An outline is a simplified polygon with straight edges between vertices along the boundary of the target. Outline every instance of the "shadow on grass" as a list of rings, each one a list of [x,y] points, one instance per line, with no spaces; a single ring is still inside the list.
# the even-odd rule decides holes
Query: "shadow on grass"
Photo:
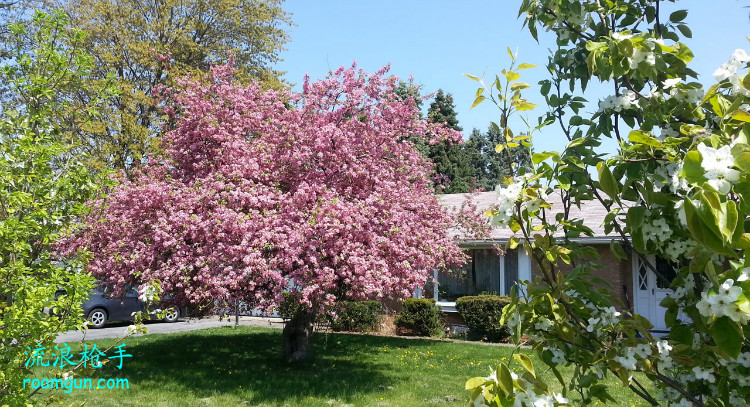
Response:
[[[124,361],[122,370],[118,371],[112,363],[98,373],[103,377],[127,377],[131,388],[168,393],[191,393],[197,398],[211,397],[217,394],[236,393],[251,403],[276,403],[309,397],[324,397],[350,401],[355,395],[382,392],[384,388],[396,385],[413,372],[394,371],[389,363],[378,358],[385,350],[405,347],[413,348],[432,345],[432,341],[373,336],[317,333],[313,336],[310,359],[289,364],[281,356],[281,330],[242,327],[234,331],[230,326],[189,333],[158,335],[142,339],[136,347],[131,344],[136,338],[130,339],[127,349],[134,356]]]

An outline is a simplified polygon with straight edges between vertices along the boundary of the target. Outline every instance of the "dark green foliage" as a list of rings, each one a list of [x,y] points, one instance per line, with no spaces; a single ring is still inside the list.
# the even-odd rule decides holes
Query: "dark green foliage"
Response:
[[[396,317],[395,322],[396,326],[405,330],[412,334],[423,336],[440,336],[443,332],[444,326],[440,317],[440,309],[435,303],[435,299],[419,299],[411,298],[404,301],[401,313]]]
[[[500,324],[503,308],[511,302],[510,298],[506,296],[490,295],[480,295],[476,296],[464,296],[459,298],[456,302],[456,308],[470,329],[469,336],[478,339],[485,339],[492,342],[503,340],[509,336],[509,331],[507,326]]]
[[[281,317],[285,319],[292,319],[296,315],[300,314],[303,310],[302,306],[300,305],[295,296],[290,293],[286,292],[282,293],[283,299],[279,305],[278,312]]]
[[[365,332],[375,330],[380,322],[380,317],[383,310],[380,302],[376,301],[339,301],[335,307],[335,311],[337,318],[330,316],[327,317],[333,331],[348,331]]]
[[[502,134],[492,127],[489,127],[487,132],[483,133],[479,130],[475,128],[470,136],[468,141],[464,143],[471,166],[475,169],[476,187],[486,190],[494,190],[496,185],[500,184],[500,177],[511,174],[509,165],[514,163],[516,169],[513,173],[517,173],[517,169],[522,167],[531,168],[531,159],[529,150],[525,147],[507,148],[499,154],[495,150],[495,146],[503,142]],[[510,164],[508,161],[510,155]]]
[[[455,144],[448,141],[445,141],[429,146],[427,150],[427,156],[433,162],[436,175],[436,193],[463,193],[470,192],[473,188],[476,171],[469,158],[470,151],[462,144]],[[448,127],[459,131],[463,130],[458,124],[458,120],[452,95],[439,89],[428,110],[428,121],[436,123],[443,123]]]

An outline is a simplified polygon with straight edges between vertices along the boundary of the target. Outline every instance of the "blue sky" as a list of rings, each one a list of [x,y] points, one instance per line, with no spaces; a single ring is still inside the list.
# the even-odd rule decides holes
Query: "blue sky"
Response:
[[[391,73],[405,79],[412,75],[427,93],[441,88],[454,96],[460,124],[466,136],[476,127],[485,130],[491,120],[497,120],[497,109],[487,102],[470,110],[477,84],[464,76],[469,73],[480,77],[485,70],[489,79],[509,65],[506,47],[517,49],[519,61],[541,65],[534,69],[522,71],[524,81],[533,85],[548,77],[543,67],[549,54],[548,49],[555,47],[554,38],[547,33],[540,33],[540,43],[535,42],[522,26],[523,19],[516,19],[519,1],[498,0],[492,1],[429,1],[287,0],[283,7],[292,13],[296,26],[290,29],[291,40],[277,68],[286,72],[285,80],[299,85],[307,72],[314,80],[341,66],[350,66],[354,60],[369,73],[391,62]],[[734,0],[684,0],[673,3],[661,3],[664,16],[677,9],[689,9],[687,22],[693,33],[693,39],[684,40],[696,56],[691,67],[699,73],[701,82],[709,86],[713,83],[712,72],[738,48],[750,49],[750,43],[746,38],[750,33],[749,2]],[[561,149],[564,144],[561,133],[548,127],[535,137],[535,150]],[[606,97],[612,90],[593,87],[589,100]],[[537,87],[525,91],[531,102],[542,103]],[[541,106],[527,115],[533,122],[543,111]],[[516,132],[525,130],[517,127]]]

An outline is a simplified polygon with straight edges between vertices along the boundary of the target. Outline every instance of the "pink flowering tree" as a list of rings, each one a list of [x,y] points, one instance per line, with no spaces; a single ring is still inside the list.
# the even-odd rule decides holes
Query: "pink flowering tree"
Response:
[[[302,93],[262,90],[258,85],[242,86],[232,81],[232,64],[213,68],[209,85],[186,80],[175,88],[162,91],[173,127],[163,135],[164,156],[145,164],[130,181],[124,181],[110,192],[106,200],[90,203],[95,210],[81,230],[66,242],[66,251],[86,248],[93,256],[88,268],[95,277],[120,290],[126,283],[141,285],[157,282],[184,303],[197,305],[211,303],[214,299],[235,298],[268,310],[278,305],[284,291],[290,292],[306,311],[289,322],[284,332],[285,354],[288,359],[305,358],[314,318],[340,299],[376,299],[409,297],[415,288],[423,286],[432,270],[463,261],[463,255],[447,232],[456,219],[443,211],[432,191],[430,165],[408,140],[416,136],[432,142],[448,139],[460,141],[460,133],[420,119],[413,99],[401,100],[393,93],[396,77],[384,77],[387,67],[370,76],[361,70],[340,68],[320,82],[305,80]]]

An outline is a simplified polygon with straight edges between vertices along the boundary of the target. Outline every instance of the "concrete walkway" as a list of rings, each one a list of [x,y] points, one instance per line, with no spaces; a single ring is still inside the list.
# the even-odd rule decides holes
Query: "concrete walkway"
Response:
[[[189,331],[215,327],[234,326],[235,321],[234,317],[220,321],[218,317],[209,317],[200,319],[189,319],[185,318],[173,323],[158,322],[156,321],[146,322],[145,325],[150,334],[160,334]],[[121,338],[125,336],[128,328],[133,323],[125,322],[120,323],[112,323],[101,329],[89,329],[85,332],[77,331],[68,331],[60,334],[55,341],[58,343],[69,342],[69,343],[109,338]],[[283,328],[282,318],[249,317],[240,317],[239,321],[239,325],[279,328]],[[135,336],[142,336],[142,334],[136,334]]]

